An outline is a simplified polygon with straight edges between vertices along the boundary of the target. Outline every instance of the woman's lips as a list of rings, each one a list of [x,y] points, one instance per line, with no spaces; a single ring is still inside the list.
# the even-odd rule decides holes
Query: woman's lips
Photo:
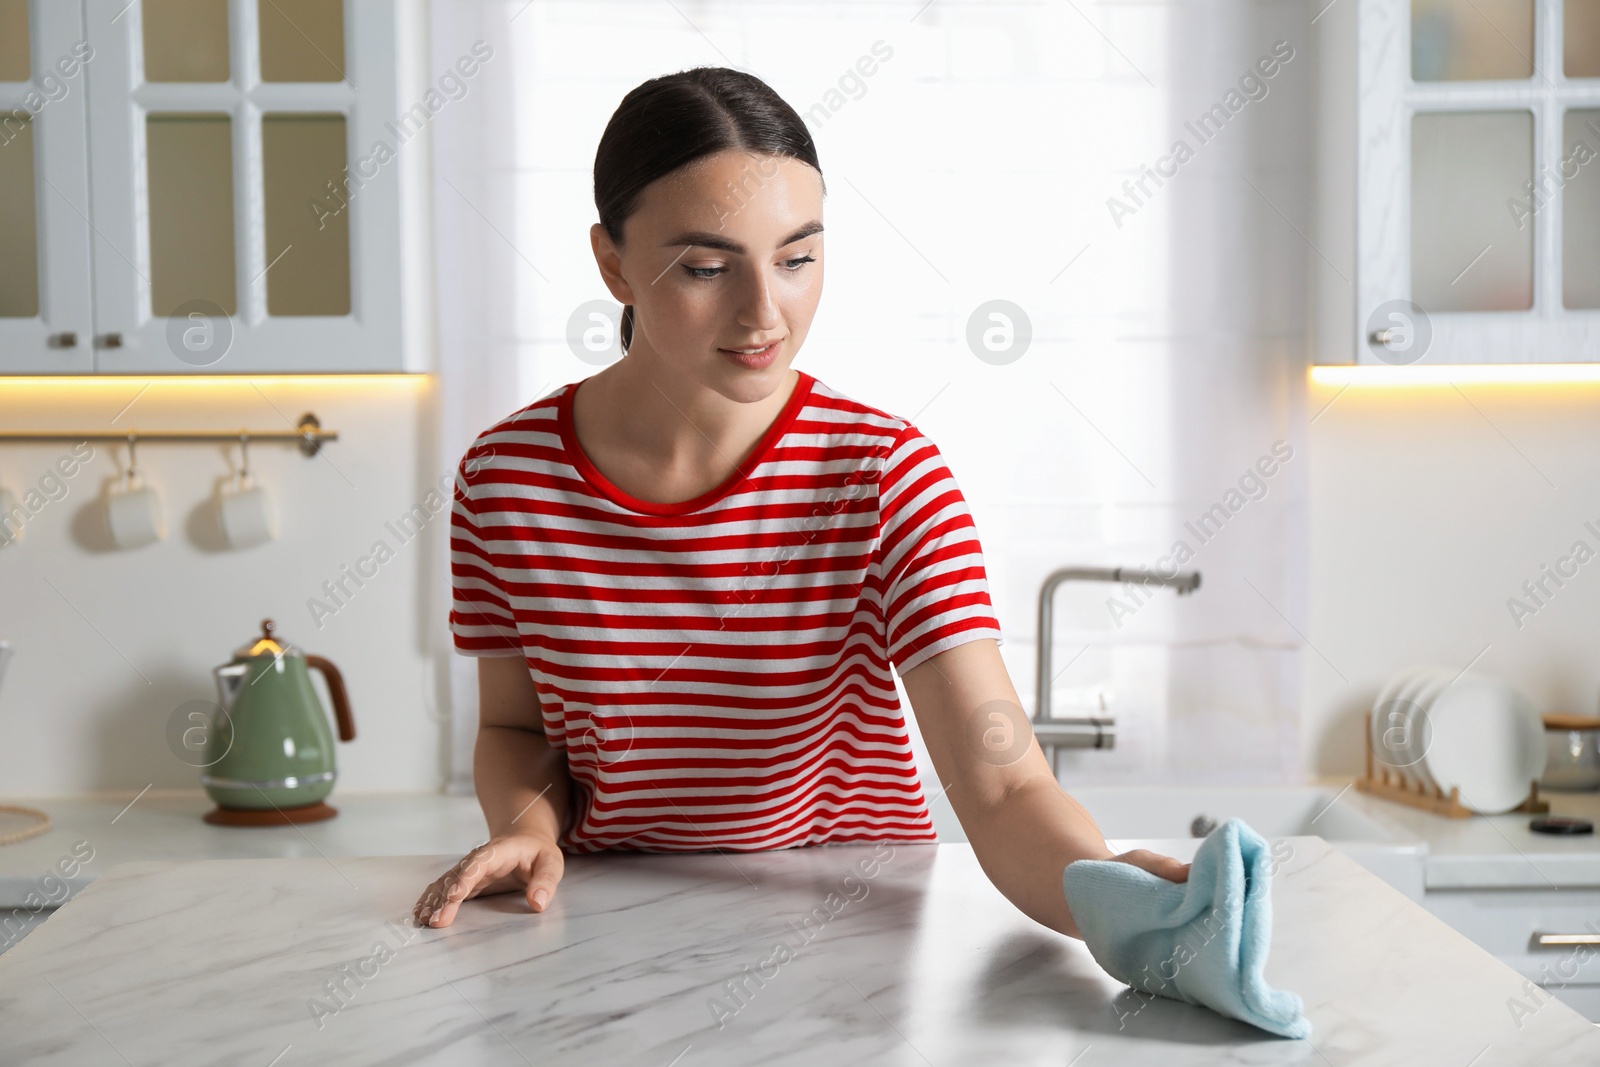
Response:
[[[718,351],[731,361],[740,366],[749,369],[763,369],[775,361],[781,346],[781,340],[773,342],[758,352],[748,354],[735,350],[719,348]]]

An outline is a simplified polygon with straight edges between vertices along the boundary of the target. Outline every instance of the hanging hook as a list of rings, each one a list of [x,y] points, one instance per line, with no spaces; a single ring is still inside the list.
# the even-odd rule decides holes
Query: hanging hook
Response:
[[[249,469],[248,449],[249,435],[247,432],[241,431],[239,439],[241,446],[242,465],[241,472],[241,480],[248,480],[250,474]]]
[[[129,457],[129,466],[127,474],[128,479],[131,481],[137,476],[136,457],[136,433],[128,433]]]

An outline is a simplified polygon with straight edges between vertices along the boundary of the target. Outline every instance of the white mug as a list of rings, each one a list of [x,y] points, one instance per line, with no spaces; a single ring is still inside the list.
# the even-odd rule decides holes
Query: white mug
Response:
[[[106,507],[107,526],[112,541],[118,548],[127,549],[141,547],[165,537],[165,524],[159,496],[153,488],[145,485],[137,475],[126,476],[123,485],[108,492]]]
[[[229,545],[234,548],[252,547],[275,539],[278,535],[277,519],[271,497],[265,487],[256,483],[247,472],[219,494],[218,507],[219,524]]]
[[[23,536],[25,522],[28,516],[26,510],[18,505],[16,497],[10,490],[0,487],[0,547],[19,542]]]

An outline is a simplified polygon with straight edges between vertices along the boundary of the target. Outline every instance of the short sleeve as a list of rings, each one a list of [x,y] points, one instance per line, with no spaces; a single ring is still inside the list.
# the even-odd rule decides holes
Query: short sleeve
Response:
[[[890,659],[902,675],[931,656],[970,641],[987,638],[1002,642],[1000,628],[993,611],[979,538],[964,496],[934,443],[909,423],[891,446],[879,484],[880,530],[877,561],[884,579],[884,602]]]
[[[465,454],[456,471],[450,522],[450,566],[452,599],[448,622],[456,652],[470,656],[504,656],[524,654],[508,591],[495,567],[491,550],[493,511],[482,502],[487,480],[482,448],[476,445]]]

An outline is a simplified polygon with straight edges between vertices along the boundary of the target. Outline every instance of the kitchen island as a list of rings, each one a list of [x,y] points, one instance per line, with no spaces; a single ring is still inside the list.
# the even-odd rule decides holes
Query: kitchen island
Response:
[[[1082,943],[1044,928],[1017,911],[988,882],[967,844],[827,846],[758,853],[573,855],[550,910],[534,915],[517,893],[468,901],[449,929],[418,928],[409,917],[419,891],[457,855],[128,862],[109,869],[0,960],[0,1063],[177,1065],[196,1064],[633,1064],[674,1067],[702,1064],[1197,1064],[1594,1064],[1600,1061],[1600,1030],[1316,837],[1294,837],[1273,884],[1274,932],[1267,981],[1302,995],[1315,1030],[1308,1041],[1282,1040],[1194,1005],[1140,995],[1102,972]],[[1121,842],[1191,858],[1199,841]]]

